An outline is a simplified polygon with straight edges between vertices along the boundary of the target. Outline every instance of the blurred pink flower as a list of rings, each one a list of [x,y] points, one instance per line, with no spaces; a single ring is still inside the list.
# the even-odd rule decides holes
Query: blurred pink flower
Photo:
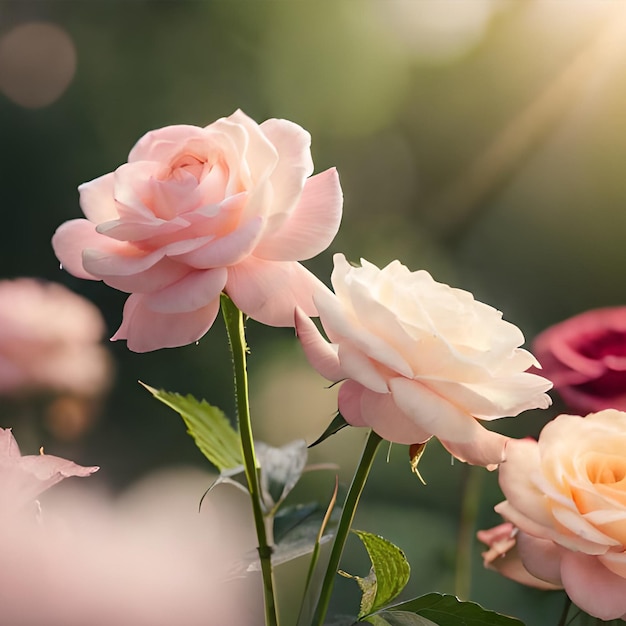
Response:
[[[275,326],[292,326],[295,305],[310,315],[317,315],[312,299],[313,292],[326,287],[298,262],[313,257],[328,247],[338,230],[342,209],[342,192],[335,168],[313,176],[309,133],[287,120],[270,119],[259,125],[240,110],[203,128],[185,125],[170,126],[147,133],[131,150],[127,162],[115,171],[79,186],[81,207],[87,218],[68,221],[55,232],[53,246],[64,267],[75,276],[103,281],[111,287],[131,293],[124,308],[123,321],[113,339],[127,339],[129,349],[140,352],[189,344],[201,338],[213,324],[219,310],[220,292],[224,291],[245,314],[263,323]]]
[[[477,531],[477,538],[489,548],[482,555],[485,568],[491,569],[512,580],[525,585],[546,590],[555,590],[563,587],[542,580],[530,574],[523,564],[519,553],[518,536],[518,530],[512,523],[506,522],[492,528]]]
[[[203,490],[197,486],[191,497],[185,483],[161,484],[148,491],[137,489],[117,501],[83,490],[72,490],[45,502],[40,524],[11,524],[0,518],[3,540],[0,544],[0,620],[3,626],[202,626],[210,625],[249,626],[258,623],[253,617],[259,608],[255,591],[260,580],[254,579],[254,589],[243,580],[230,577],[237,552],[229,545],[231,538],[208,515],[198,513],[198,500]]]
[[[574,603],[589,614],[604,620],[626,618],[626,413],[610,409],[586,416],[560,415],[544,427],[537,442],[530,439],[509,441],[506,452],[506,460],[499,468],[499,483],[507,500],[496,506],[496,511],[519,529],[520,555],[525,567],[533,576],[563,587]]]
[[[537,362],[530,353],[518,347],[524,339],[520,329],[504,320],[496,309],[476,301],[470,293],[437,282],[425,271],[411,272],[396,260],[381,270],[362,259],[362,267],[351,267],[343,255],[337,254],[331,280],[336,293],[321,292],[314,297],[322,324],[331,343],[326,342],[313,322],[300,311],[295,312],[297,332],[308,360],[319,373],[334,382],[346,379],[339,391],[339,411],[350,425],[370,427],[386,440],[405,444],[422,443],[435,435],[456,458],[470,463],[492,467],[503,460],[506,437],[483,428],[478,421],[515,415],[527,409],[549,407],[550,399],[544,392],[551,387],[550,381],[524,371]]]
[[[533,343],[533,349],[543,367],[543,374],[553,382],[555,388],[572,411],[583,414],[610,408],[626,410],[626,306],[591,310],[568,319],[547,329],[537,336]]]
[[[12,394],[39,390],[64,391],[87,395],[91,395],[101,391],[109,384],[111,373],[111,363],[108,353],[99,343],[105,331],[103,319],[97,308],[90,302],[61,285],[30,278],[0,281],[0,394]]]
[[[0,519],[5,518],[13,513],[17,513],[32,503],[43,492],[66,478],[74,476],[85,477],[97,471],[98,467],[85,467],[77,465],[71,461],[47,454],[31,455],[22,456],[10,429],[0,429]]]

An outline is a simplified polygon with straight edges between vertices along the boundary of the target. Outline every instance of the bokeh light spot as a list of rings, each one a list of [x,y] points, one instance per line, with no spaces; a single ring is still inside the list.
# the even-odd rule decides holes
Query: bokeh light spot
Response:
[[[73,42],[66,32],[54,24],[39,22],[29,22],[17,26],[0,37],[0,91],[17,105],[31,109],[42,108],[55,102],[65,91],[71,82],[76,70],[76,52]]]

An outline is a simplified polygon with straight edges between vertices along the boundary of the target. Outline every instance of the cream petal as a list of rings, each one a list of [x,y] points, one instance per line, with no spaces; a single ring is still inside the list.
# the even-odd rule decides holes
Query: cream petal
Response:
[[[336,346],[327,342],[322,336],[313,321],[298,308],[295,309],[295,326],[297,335],[307,359],[311,365],[316,371],[329,380],[336,382],[345,378],[338,359]]]
[[[346,377],[350,378],[367,388],[375,392],[384,394],[389,392],[386,378],[376,366],[375,362],[373,362],[359,350],[350,345],[349,342],[343,341],[338,346],[338,357],[342,372],[344,372]]]
[[[475,440],[477,428],[482,428],[473,417],[458,408],[417,381],[397,377],[389,380],[389,387],[399,408],[419,426],[436,437],[450,442],[467,443]]]
[[[481,419],[495,419],[507,416],[515,416],[526,410],[536,408],[547,408],[551,403],[551,398],[544,392],[552,387],[552,382],[542,377],[528,373],[520,373],[505,379],[496,379],[482,383],[470,383],[450,381],[434,380],[427,376],[417,378],[436,393],[451,400],[470,414]]]
[[[262,323],[272,326],[294,326],[294,309],[299,306],[306,316],[317,316],[317,310],[313,301],[313,295],[319,291],[327,290],[327,287],[303,266],[296,262],[276,262],[266,261],[251,256],[240,263],[228,268],[228,279],[225,291],[237,306],[248,316]]]
[[[201,338],[213,324],[220,308],[220,300],[219,296],[205,307],[186,313],[178,313],[172,314],[155,312],[144,305],[142,294],[132,294],[125,303],[122,324],[111,340],[127,339],[128,349],[141,353],[159,349],[183,346],[193,343]]]
[[[461,461],[474,465],[484,467],[491,471],[495,470],[506,458],[506,448],[509,438],[498,433],[490,431],[477,424],[476,426],[475,438],[469,442],[458,442],[450,441],[440,438],[441,444],[456,458]]]
[[[505,462],[499,466],[499,484],[511,507],[520,511],[522,515],[528,518],[541,527],[548,529],[553,529],[553,519],[547,507],[546,499],[543,492],[539,490],[532,477],[540,472],[541,461],[537,442],[529,439],[511,440],[507,445]],[[528,533],[547,538],[552,538],[545,532],[531,532],[530,529],[524,528]],[[509,520],[518,525],[514,520]]]
[[[271,222],[267,234],[257,247],[255,254],[263,259],[280,261],[295,260],[305,260],[317,255],[328,247],[337,233],[342,215],[343,196],[336,170],[333,168],[307,179],[299,201],[294,209],[285,219],[284,223],[276,230]]]

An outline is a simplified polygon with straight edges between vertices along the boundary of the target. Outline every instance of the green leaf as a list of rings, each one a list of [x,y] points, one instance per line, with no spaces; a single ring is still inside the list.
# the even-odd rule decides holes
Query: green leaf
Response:
[[[309,445],[308,447],[311,448],[319,444],[345,427],[349,425],[347,421],[343,417],[339,412],[319,438]]]
[[[382,537],[363,531],[353,530],[363,543],[369,555],[372,566],[370,573],[366,578],[355,577],[363,593],[360,608],[359,619],[371,614],[385,606],[403,590],[410,578],[410,566],[403,552],[395,545]]]
[[[439,626],[427,618],[416,614],[404,611],[381,611],[373,615],[369,616],[364,620],[375,626]]]
[[[474,602],[461,602],[455,596],[436,593],[431,593],[387,608],[385,614],[396,611],[414,613],[430,620],[439,626],[523,626],[522,621],[487,610]]]
[[[218,408],[211,405],[204,400],[199,401],[191,395],[183,396],[177,393],[173,393],[155,389],[143,383],[140,383],[156,398],[180,414],[186,425],[189,433],[194,439],[195,443],[208,460],[222,472],[240,466],[242,462],[241,447],[239,436],[223,412]]]

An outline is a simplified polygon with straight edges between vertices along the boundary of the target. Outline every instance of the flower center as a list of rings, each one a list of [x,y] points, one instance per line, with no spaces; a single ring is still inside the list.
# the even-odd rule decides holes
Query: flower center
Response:
[[[613,485],[624,481],[626,489],[626,457],[615,455],[608,455],[600,453],[590,453],[587,465],[587,473],[591,482],[595,484],[608,484]]]

